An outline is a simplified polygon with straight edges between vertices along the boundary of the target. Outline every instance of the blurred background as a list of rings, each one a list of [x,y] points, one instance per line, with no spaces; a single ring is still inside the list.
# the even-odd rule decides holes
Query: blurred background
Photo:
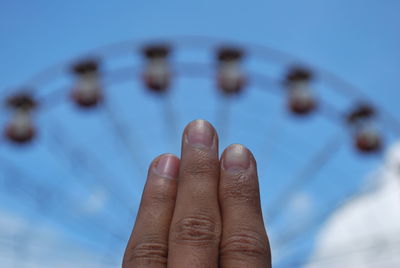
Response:
[[[154,157],[167,151],[179,155],[180,134],[187,123],[198,118],[209,120],[219,131],[221,149],[232,143],[243,143],[253,151],[258,161],[263,211],[272,246],[274,267],[399,267],[400,263],[400,115],[398,79],[400,75],[399,1],[391,0],[220,1],[116,1],[109,3],[90,0],[62,2],[43,0],[31,2],[17,0],[0,3],[0,96],[2,101],[0,122],[3,133],[0,143],[0,267],[120,267],[124,249],[134,222],[145,180],[147,166]]]

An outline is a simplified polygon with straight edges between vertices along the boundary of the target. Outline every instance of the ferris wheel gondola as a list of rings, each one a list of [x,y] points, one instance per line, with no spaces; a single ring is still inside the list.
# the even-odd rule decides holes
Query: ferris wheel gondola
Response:
[[[36,129],[34,125],[32,116],[34,111],[37,106],[37,103],[32,97],[29,93],[21,92],[15,95],[8,98],[6,102],[8,107],[12,110],[12,117],[9,123],[5,128],[5,134],[8,139],[13,142],[18,144],[22,144],[27,143],[33,139],[36,133]]]

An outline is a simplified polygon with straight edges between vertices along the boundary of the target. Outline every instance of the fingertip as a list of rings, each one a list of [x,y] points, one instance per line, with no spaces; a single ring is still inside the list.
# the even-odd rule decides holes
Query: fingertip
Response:
[[[259,207],[259,187],[257,169],[256,163],[251,151],[241,144],[232,144],[225,149],[221,157],[220,181],[219,190],[219,196],[223,209],[225,203],[229,206],[234,205],[254,206]]]
[[[200,124],[205,125],[212,129],[215,133],[216,132],[215,127],[208,121],[204,119],[200,118],[193,120],[187,124],[184,130],[184,133],[187,132],[190,127],[194,125]]]
[[[221,156],[221,161],[220,159],[222,169],[227,170],[246,170],[252,167],[252,166],[256,167],[256,162],[254,157],[252,153],[248,148],[241,144],[231,144],[225,149]]]
[[[222,156],[222,167],[226,170],[233,169],[231,170],[244,169],[248,169],[250,165],[250,153],[248,149],[244,146],[240,144],[232,144],[226,148]]]
[[[193,146],[202,146],[210,148],[213,147],[218,139],[217,133],[213,125],[209,122],[200,118],[189,123],[185,128],[183,135],[183,141],[187,144]]]
[[[163,154],[159,156],[153,161],[152,165],[152,169],[155,174],[161,177],[173,179],[177,178],[179,173],[179,169],[180,159],[176,156],[172,154],[168,153],[167,154]]]

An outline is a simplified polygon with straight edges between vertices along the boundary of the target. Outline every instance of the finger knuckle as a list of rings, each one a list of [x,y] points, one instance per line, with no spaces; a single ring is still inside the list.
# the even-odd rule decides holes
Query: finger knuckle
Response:
[[[222,258],[235,259],[244,260],[249,257],[256,258],[268,258],[270,255],[270,249],[268,241],[266,234],[262,234],[251,231],[242,231],[242,232],[230,235],[221,243],[220,253]]]
[[[150,239],[150,240],[138,243],[132,246],[130,253],[124,260],[124,266],[129,263],[140,264],[167,264],[168,250],[167,243],[160,241]]]
[[[176,222],[173,227],[173,234],[172,238],[174,243],[187,245],[200,246],[209,246],[218,243],[219,239],[220,229],[216,221],[212,217],[201,215],[193,216],[186,217]]]

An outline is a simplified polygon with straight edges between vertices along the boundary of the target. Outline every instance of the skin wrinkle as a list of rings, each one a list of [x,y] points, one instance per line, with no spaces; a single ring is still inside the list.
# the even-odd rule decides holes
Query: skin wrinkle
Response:
[[[156,263],[167,264],[168,249],[168,245],[166,243],[154,241],[148,238],[147,242],[141,243],[134,245],[131,250],[132,254],[127,260],[130,262],[146,263],[147,264],[152,263]]]
[[[248,256],[253,257],[258,257],[267,255],[269,248],[269,244],[264,242],[267,235],[255,232],[251,230],[242,230],[242,231],[227,235],[227,238],[223,240],[220,247],[221,251],[220,254],[222,258],[238,258],[239,260],[243,260],[243,258]]]
[[[180,244],[192,246],[203,246],[208,247],[214,244],[219,240],[220,232],[220,228],[218,225],[216,220],[211,217],[207,216],[203,214],[198,214],[194,216],[187,216],[181,219],[175,223],[172,229],[173,238],[172,238],[175,243]]]

